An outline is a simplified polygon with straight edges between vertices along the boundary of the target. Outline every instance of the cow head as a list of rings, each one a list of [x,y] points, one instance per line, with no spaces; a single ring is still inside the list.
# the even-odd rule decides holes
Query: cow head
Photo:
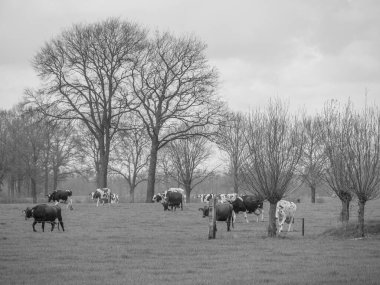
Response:
[[[72,191],[70,190],[66,190],[66,192],[67,192],[69,197],[72,196]]]
[[[163,207],[164,207],[164,211],[167,211],[168,209],[169,203],[168,202],[164,200],[162,203]]]
[[[53,197],[53,193],[48,193],[50,194],[46,195],[48,198],[48,202],[52,202],[51,201]]]
[[[199,211],[202,211],[203,215],[202,217],[205,218],[207,216],[209,216],[209,206],[205,205],[203,208],[199,208]]]
[[[156,194],[155,196],[154,194],[152,201],[156,202],[160,202],[162,199],[162,195],[160,194]]]
[[[31,208],[27,207],[25,211],[24,209],[22,212],[25,216],[25,220],[27,220],[27,219],[32,217],[33,213],[33,210]]]

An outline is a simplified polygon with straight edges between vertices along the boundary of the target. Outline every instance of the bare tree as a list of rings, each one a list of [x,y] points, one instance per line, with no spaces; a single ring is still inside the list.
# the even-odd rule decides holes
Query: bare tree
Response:
[[[173,173],[172,178],[182,186],[183,186],[186,192],[186,197],[188,204],[190,201],[190,196],[192,189],[201,183],[215,172],[212,170],[208,170],[205,164],[212,154],[210,145],[206,138],[202,136],[194,136],[187,139],[171,141],[167,146],[166,150],[169,155],[168,157],[174,170],[168,173]]]
[[[351,185],[349,174],[345,157],[347,151],[347,137],[349,134],[349,128],[348,123],[351,116],[351,107],[349,106],[342,112],[339,106],[336,102],[332,101],[326,104],[324,110],[323,125],[324,129],[323,133],[323,137],[325,148],[325,153],[328,159],[328,163],[325,170],[324,178],[329,186],[335,193],[340,200],[341,200],[342,206],[340,217],[341,221],[345,223],[349,222],[349,205],[352,200]]]
[[[122,131],[118,133],[116,146],[111,156],[110,171],[124,178],[128,184],[130,197],[130,202],[134,203],[135,190],[138,185],[146,180],[146,170],[149,158],[149,139],[144,128],[142,126],[139,128],[135,128],[129,131]],[[130,119],[136,121],[131,125],[138,126],[136,119],[131,116]]]
[[[323,130],[321,121],[318,116],[313,117],[309,116],[303,116],[302,122],[304,130],[304,134],[306,139],[305,144],[303,150],[303,154],[300,160],[299,164],[300,172],[300,176],[303,182],[310,188],[311,192],[311,202],[315,203],[316,192],[316,188],[323,182],[323,176],[327,159],[326,155],[324,151],[323,136]]]
[[[209,66],[204,53],[206,46],[194,37],[186,37],[178,38],[168,33],[156,33],[144,55],[135,66],[131,83],[135,94],[142,106],[136,111],[143,122],[151,141],[146,201],[150,202],[153,198],[156,173],[158,151],[168,143],[177,139],[182,139],[197,135],[190,131],[199,127],[214,123],[218,119],[223,105],[214,96],[217,83],[217,72]],[[183,124],[184,128],[178,129],[179,125]]]
[[[364,212],[366,202],[379,197],[380,193],[380,113],[377,109],[366,106],[362,113],[358,113],[350,112],[351,116],[348,118],[347,147],[345,154],[350,181],[351,189],[358,199],[358,235],[363,237],[365,233],[364,228]]]
[[[59,36],[49,42],[38,52],[33,61],[33,65],[39,76],[45,84],[42,92],[28,92],[29,97],[36,103],[45,114],[58,119],[79,120],[88,130],[91,136],[95,138],[99,156],[99,164],[97,170],[97,178],[98,187],[106,187],[110,148],[114,137],[118,130],[121,117],[132,108],[135,108],[127,80],[131,73],[131,67],[136,61],[136,55],[141,51],[145,44],[145,33],[138,25],[127,22],[122,22],[117,19],[109,19],[99,23],[84,25],[75,25],[70,29],[65,31]]]
[[[246,191],[252,192],[268,200],[270,204],[269,214],[268,237],[276,236],[277,232],[276,221],[275,215],[277,202],[281,200],[290,190],[291,182],[295,175],[296,168],[302,154],[304,142],[304,138],[300,124],[294,117],[293,121],[289,115],[287,106],[278,100],[270,102],[265,112],[256,111],[248,119],[246,130],[247,154],[242,169],[242,181]]]
[[[232,176],[234,192],[237,193],[239,192],[239,175],[242,164],[244,160],[245,149],[247,144],[244,135],[244,125],[245,123],[243,114],[238,113],[234,113],[232,112],[228,114],[227,119],[225,123],[219,126],[216,138],[216,142],[219,148],[225,152],[226,152],[229,158],[229,169]]]

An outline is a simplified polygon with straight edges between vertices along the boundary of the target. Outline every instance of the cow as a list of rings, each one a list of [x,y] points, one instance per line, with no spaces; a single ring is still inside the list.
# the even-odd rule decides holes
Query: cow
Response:
[[[182,211],[183,209],[183,198],[182,194],[178,192],[174,192],[168,191],[162,201],[162,204],[164,208],[164,212],[165,211],[169,209],[170,206],[172,212],[174,207],[174,211],[177,207],[180,207]]]
[[[59,224],[61,225],[63,232],[64,230],[64,225],[62,219],[61,213],[61,209],[59,206],[55,205],[53,206],[45,204],[39,204],[32,208],[27,207],[23,212],[25,215],[25,221],[29,218],[34,218],[34,221],[32,225],[34,233],[35,231],[36,233],[35,225],[38,223],[42,223],[42,230],[44,233],[45,222],[51,224],[51,230],[52,232],[56,223],[55,221],[57,218],[59,222],[58,225],[58,230],[59,228]]]
[[[110,203],[111,195],[111,190],[108,188],[100,188],[102,189],[98,189],[94,192],[91,192],[90,195],[93,200],[97,199],[97,208],[98,206],[100,201],[104,205],[105,201],[106,202]]]
[[[162,202],[165,196],[164,197],[164,193],[158,193],[154,195],[152,199],[153,202]]]
[[[116,193],[111,193],[110,195],[111,203],[119,203],[119,195]]]
[[[210,193],[211,194],[199,194],[198,193],[197,198],[200,198],[200,201],[203,203],[208,203],[211,199],[215,197],[215,195]]]
[[[236,217],[232,205],[228,203],[229,204],[216,204],[216,221],[226,221],[227,225],[227,231],[230,231],[230,226],[232,222],[232,228],[234,228],[234,222]],[[209,216],[209,209],[210,209],[208,205],[206,205],[202,208],[198,208],[200,209],[198,210],[203,212],[203,218],[207,216]]]
[[[186,204],[186,197],[187,197],[184,189],[180,188],[169,188],[168,190],[164,192],[164,194],[165,196],[167,192],[177,192],[182,194],[183,198],[183,203]]]
[[[260,213],[262,216],[262,221],[264,220],[263,213],[263,200],[254,195],[244,195],[240,197],[238,197],[234,200],[230,202],[233,206],[234,211],[237,215],[240,212],[244,212],[244,216],[247,223],[249,223],[247,216],[247,214],[254,213],[257,217],[257,223],[258,221]]]
[[[70,190],[55,190],[47,195],[46,195],[48,198],[48,202],[52,202],[51,201],[55,202],[55,206],[56,205],[61,202],[62,203],[67,203],[68,198],[72,196],[72,191]],[[66,205],[68,209],[70,204],[70,209],[74,209],[72,207],[72,199],[70,198],[70,203]]]
[[[279,233],[283,230],[283,225],[285,222],[289,224],[288,231],[289,232],[291,228],[291,224],[294,223],[294,218],[296,210],[296,204],[285,200],[281,200],[277,203],[276,208],[275,218],[278,219],[279,229]]]

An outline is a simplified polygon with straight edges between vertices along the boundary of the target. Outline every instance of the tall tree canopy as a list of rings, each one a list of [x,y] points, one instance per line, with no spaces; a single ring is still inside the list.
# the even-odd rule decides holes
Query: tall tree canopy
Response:
[[[131,76],[132,67],[135,63],[138,55],[145,46],[146,34],[138,25],[116,19],[109,19],[99,23],[84,25],[75,25],[47,43],[36,55],[33,62],[34,67],[45,84],[41,92],[28,92],[45,114],[61,119],[80,120],[97,142],[100,161],[99,168],[97,172],[97,183],[99,187],[107,187],[107,172],[110,148],[114,135],[118,130],[122,115],[135,107],[127,79]]]

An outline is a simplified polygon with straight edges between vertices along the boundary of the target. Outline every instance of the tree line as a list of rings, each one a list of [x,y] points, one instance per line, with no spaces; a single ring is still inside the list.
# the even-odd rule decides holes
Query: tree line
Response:
[[[378,108],[366,106],[363,110],[356,110],[349,101],[344,107],[335,101],[326,102],[324,109],[318,114],[312,116],[305,113],[296,115],[290,113],[288,104],[278,99],[270,100],[266,108],[244,113],[234,112],[216,95],[219,82],[217,70],[210,65],[205,54],[206,45],[194,36],[177,36],[167,32],[151,32],[134,23],[113,18],[93,24],[76,24],[45,44],[34,57],[33,66],[41,80],[41,87],[36,90],[26,89],[24,100],[11,110],[0,112],[0,186],[6,181],[11,196],[26,190],[35,202],[38,187],[43,187],[46,194],[51,183],[55,189],[60,181],[73,174],[95,177],[97,187],[107,187],[109,175],[117,175],[126,180],[132,203],[136,186],[143,181],[147,182],[146,203],[152,200],[157,171],[163,172],[163,179],[173,179],[186,190],[188,199],[193,188],[215,173],[207,164],[216,146],[228,156],[228,173],[233,181],[234,193],[249,192],[270,202],[268,236],[276,235],[275,211],[277,202],[288,195],[299,182],[310,187],[312,201],[314,204],[316,188],[325,182],[342,202],[341,220],[345,222],[349,220],[349,203],[357,197],[359,205],[358,223],[360,236],[364,234],[364,208],[367,201],[379,197],[379,175],[380,117]]]

